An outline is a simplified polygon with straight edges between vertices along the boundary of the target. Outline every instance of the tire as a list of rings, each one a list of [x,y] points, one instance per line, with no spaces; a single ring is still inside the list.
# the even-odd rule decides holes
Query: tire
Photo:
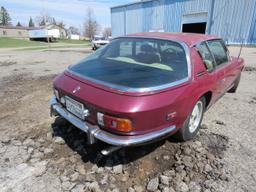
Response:
[[[240,82],[241,77],[241,73],[240,73],[236,80],[234,81],[234,85],[229,91],[228,89],[228,93],[235,93],[237,89]]]
[[[205,97],[201,97],[196,103],[193,107],[193,108],[191,112],[184,123],[182,128],[180,128],[176,134],[175,133],[174,137],[177,141],[181,141],[181,142],[190,140],[194,138],[197,134],[200,128],[204,113],[205,109],[206,103]],[[194,119],[193,116],[195,117]],[[197,117],[194,116],[199,116]],[[197,111],[198,110],[200,111]]]

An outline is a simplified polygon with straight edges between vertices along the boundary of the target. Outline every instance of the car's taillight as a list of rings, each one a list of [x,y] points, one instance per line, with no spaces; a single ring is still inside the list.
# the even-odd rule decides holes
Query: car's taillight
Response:
[[[129,132],[133,129],[132,124],[132,122],[128,119],[118,118],[103,114],[104,113],[97,113],[97,118],[98,124],[107,128],[109,128],[117,130],[123,132]]]

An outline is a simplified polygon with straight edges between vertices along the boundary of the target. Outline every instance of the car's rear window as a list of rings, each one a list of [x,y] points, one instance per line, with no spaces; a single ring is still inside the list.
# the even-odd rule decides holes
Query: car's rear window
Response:
[[[188,68],[185,50],[179,43],[173,41],[156,39],[142,38],[135,38],[129,37],[127,38],[119,38],[114,40],[108,45],[98,50],[77,64],[70,67],[70,70],[82,76],[112,85],[130,88],[148,88],[160,86],[182,80],[186,79],[188,76]]]

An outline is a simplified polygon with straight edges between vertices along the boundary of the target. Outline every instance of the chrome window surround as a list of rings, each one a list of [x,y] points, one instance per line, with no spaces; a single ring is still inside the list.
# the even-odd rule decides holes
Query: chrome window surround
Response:
[[[149,92],[161,90],[175,86],[179,85],[186,82],[191,78],[192,74],[191,60],[190,55],[190,51],[188,45],[184,42],[177,39],[160,38],[156,37],[147,37],[129,36],[122,36],[114,39],[127,38],[149,39],[164,40],[174,42],[180,44],[183,48],[185,52],[186,56],[187,64],[188,75],[187,77],[180,80],[174,82],[161,85],[157,86],[150,87],[144,88],[132,88],[125,86],[109,83],[99,80],[85,76],[84,76],[72,71],[70,68],[71,66],[68,67],[68,69],[66,69],[66,71],[79,77],[83,79],[91,81],[97,84],[103,85],[123,92],[138,92],[140,93],[145,92]],[[108,44],[106,47],[109,46]]]
[[[231,58],[229,54],[229,51],[226,46],[224,42],[221,38],[216,38],[212,39],[209,39],[200,41],[190,46],[192,47],[196,47],[202,43],[205,43],[207,47],[207,48],[209,51],[214,60],[214,68],[211,70],[206,70],[210,73],[214,71],[224,65],[230,62],[231,60]],[[214,41],[217,40],[221,41],[222,45],[225,50],[227,50],[227,54],[226,52],[228,60],[228,61],[223,63],[219,65],[216,64],[215,56],[212,53],[212,52],[209,47],[208,42],[209,41]]]

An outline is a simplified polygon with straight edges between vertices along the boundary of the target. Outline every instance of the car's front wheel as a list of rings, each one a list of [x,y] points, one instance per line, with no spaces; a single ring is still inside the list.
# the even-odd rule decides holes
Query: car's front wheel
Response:
[[[206,105],[205,97],[201,97],[196,103],[193,108],[190,114],[184,123],[183,127],[179,129],[177,133],[175,134],[175,138],[179,140],[180,141],[186,141],[194,138],[199,130],[200,128],[204,113],[205,109],[205,103]]]

